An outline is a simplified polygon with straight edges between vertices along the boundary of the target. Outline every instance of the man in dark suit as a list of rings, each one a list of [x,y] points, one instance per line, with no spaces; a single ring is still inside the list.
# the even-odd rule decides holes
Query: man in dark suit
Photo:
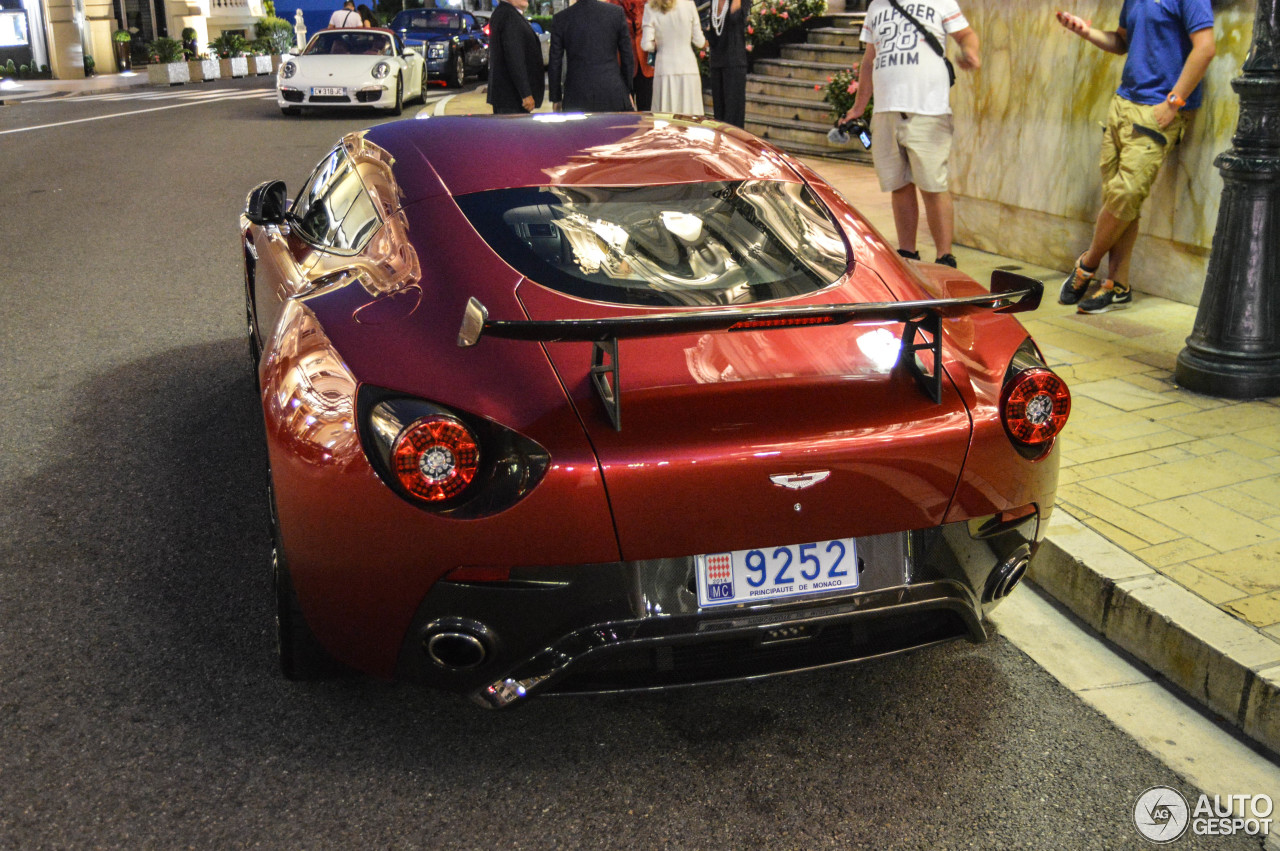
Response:
[[[548,72],[551,100],[556,111],[632,111],[631,87],[635,71],[634,49],[625,13],[621,7],[597,0],[579,0],[557,14],[552,19]],[[567,59],[567,69],[562,81],[562,67]]]
[[[489,78],[487,100],[492,105],[494,114],[531,112],[542,103],[544,92],[544,70],[539,39],[522,13],[530,0],[502,0],[490,18]]]

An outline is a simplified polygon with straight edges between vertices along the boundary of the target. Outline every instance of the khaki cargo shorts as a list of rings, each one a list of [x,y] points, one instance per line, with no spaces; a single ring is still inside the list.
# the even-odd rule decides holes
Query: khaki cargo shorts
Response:
[[[1141,207],[1148,195],[1161,166],[1171,150],[1181,139],[1186,126],[1186,115],[1178,113],[1171,124],[1161,132],[1154,116],[1155,107],[1137,104],[1115,94],[1110,103],[1101,152],[1102,193],[1104,209],[1122,221],[1133,221],[1139,217]]]
[[[873,113],[871,124],[874,143],[872,149],[873,162],[882,191],[892,192],[912,183],[925,192],[937,193],[948,191],[948,167],[952,136],[952,115],[928,115],[890,111]]]

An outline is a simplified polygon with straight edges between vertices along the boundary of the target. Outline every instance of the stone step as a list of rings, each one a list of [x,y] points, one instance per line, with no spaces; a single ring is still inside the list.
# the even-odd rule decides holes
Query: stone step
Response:
[[[819,157],[871,164],[871,153],[865,150],[856,142],[849,146],[833,146],[827,141],[825,134],[804,138],[779,138],[773,127],[752,122],[751,117],[747,116],[746,129],[756,135],[766,139],[775,146],[794,155],[810,157]]]
[[[793,143],[798,143],[816,146],[828,146],[827,134],[832,126],[829,122],[819,123],[772,117],[752,112],[749,104],[745,119],[746,129],[758,136],[780,146]],[[851,147],[861,148],[861,144],[856,142],[851,146],[841,146],[841,150]]]
[[[843,12],[829,14],[823,17],[831,19],[833,26],[839,28],[847,28],[860,32],[865,20],[865,12],[861,12],[851,13]]]
[[[864,51],[859,47],[852,47],[833,45],[809,44],[796,44],[782,47],[782,59],[805,63],[836,65],[845,68],[856,67],[861,61]]]
[[[825,80],[807,80],[784,78],[755,74],[750,74],[747,79],[747,96],[760,95],[790,99],[805,102],[822,102],[824,97],[822,89],[825,85]],[[820,87],[815,90],[815,85]]]
[[[785,59],[756,60],[754,70],[757,75],[768,76],[783,79],[807,80],[825,84],[829,78],[839,72],[848,70],[850,66],[845,64],[809,62]]]
[[[808,33],[808,44],[836,45],[862,48],[858,30],[845,27],[812,28]]]
[[[809,157],[819,157],[859,163],[870,165],[872,161],[870,151],[864,150],[856,143],[849,147],[843,147],[831,146],[824,138],[821,144],[794,143],[778,144],[777,146],[796,156]]]
[[[748,117],[754,114],[778,120],[798,121],[818,125],[825,123],[828,128],[834,124],[834,117],[831,113],[829,104],[824,101],[802,101],[792,98],[755,94],[748,93],[746,110]]]

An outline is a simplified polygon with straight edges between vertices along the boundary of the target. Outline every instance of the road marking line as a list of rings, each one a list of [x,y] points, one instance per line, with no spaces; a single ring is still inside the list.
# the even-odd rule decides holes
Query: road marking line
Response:
[[[120,113],[75,119],[35,126],[0,130],[0,135],[5,135],[36,130],[47,129],[120,117],[124,117],[193,106],[206,105],[211,101],[204,100],[190,101],[181,103],[136,110]]]

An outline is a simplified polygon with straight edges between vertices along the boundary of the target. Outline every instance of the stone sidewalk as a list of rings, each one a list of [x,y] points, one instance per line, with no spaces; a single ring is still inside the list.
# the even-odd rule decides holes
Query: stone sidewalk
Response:
[[[1054,369],[1067,380],[1073,395],[1073,413],[1061,440],[1061,467],[1058,500],[1045,543],[1032,566],[1031,579],[1104,636],[1154,669],[1276,755],[1280,753],[1280,400],[1240,402],[1198,395],[1180,388],[1172,381],[1175,360],[1194,324],[1196,308],[1141,294],[1141,280],[1135,280],[1136,299],[1128,309],[1090,317],[1055,302],[1065,272],[960,247],[955,250],[961,269],[985,284],[994,268],[1017,271],[1046,281],[1046,298],[1038,312],[1021,317]],[[808,163],[850,198],[883,234],[894,234],[891,210],[869,167],[813,159]],[[932,257],[927,243],[920,255]]]
[[[1280,399],[1240,402],[1201,396],[1179,388],[1172,380],[1174,362],[1195,319],[1195,308],[1142,294],[1142,280],[1134,279],[1136,298],[1128,309],[1091,317],[1055,303],[1064,272],[957,246],[960,269],[985,284],[994,268],[1015,270],[1046,282],[1046,300],[1037,312],[1021,317],[1055,370],[1067,380],[1073,395],[1073,413],[1062,439],[1058,505],[1030,578],[1102,635],[1160,673],[1245,734],[1280,756]],[[893,235],[892,211],[869,166],[813,158],[807,162],[852,201],[883,234]],[[48,97],[145,85],[146,78],[109,75],[85,81],[25,83],[23,97]],[[439,90],[446,97],[418,113],[457,114],[489,113],[482,89],[454,94]],[[922,232],[921,256],[934,256]]]

